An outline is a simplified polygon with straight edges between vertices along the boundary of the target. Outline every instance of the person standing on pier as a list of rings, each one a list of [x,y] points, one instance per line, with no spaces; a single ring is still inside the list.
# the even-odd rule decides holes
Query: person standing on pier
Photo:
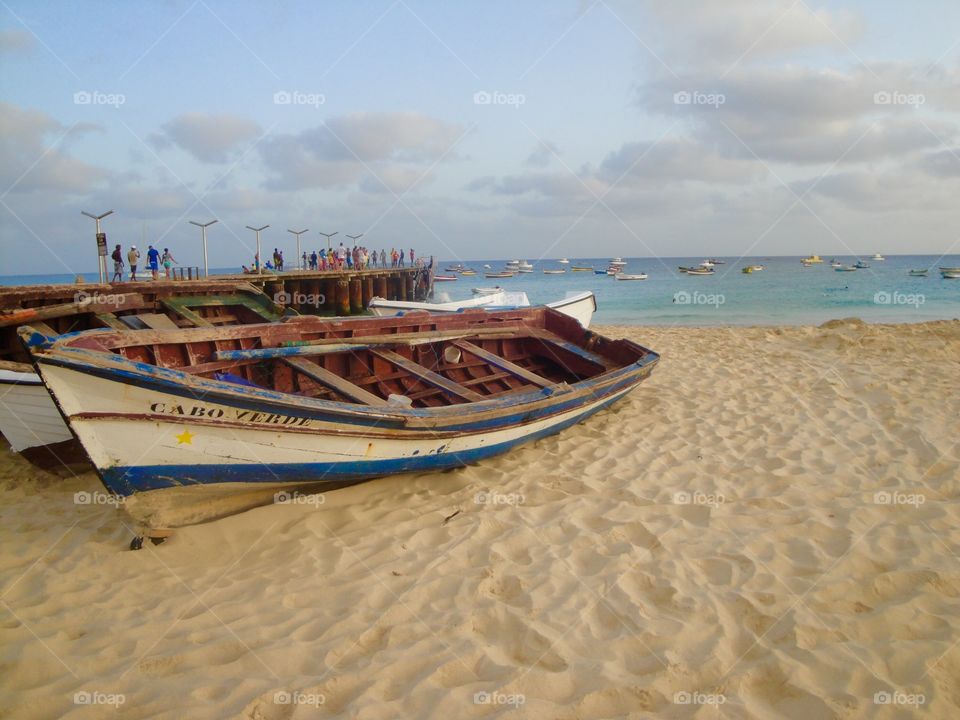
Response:
[[[171,273],[172,267],[176,262],[168,248],[165,248],[161,260],[165,270],[165,275],[166,279],[171,279]]]
[[[404,261],[405,253],[404,249],[401,248],[399,251],[399,267],[404,267]]]
[[[148,264],[154,281],[158,279],[160,253],[151,245],[149,245],[147,254],[148,258]]]
[[[409,252],[409,256],[410,266],[413,267],[415,263],[414,258],[414,249],[410,248]]]
[[[122,258],[121,245],[117,244],[111,256],[114,264],[114,274],[111,282],[115,281],[119,282],[122,281],[122,273],[124,265]]]
[[[141,256],[135,245],[133,245],[127,254],[127,258],[130,268],[130,281],[136,281],[136,274],[138,261]]]
[[[383,269],[387,269],[386,260],[386,253],[384,249],[381,249],[380,254],[380,264]]]

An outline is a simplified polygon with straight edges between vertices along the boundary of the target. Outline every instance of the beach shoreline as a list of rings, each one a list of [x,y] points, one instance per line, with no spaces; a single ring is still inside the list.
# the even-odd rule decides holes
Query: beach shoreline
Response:
[[[838,718],[950,717],[960,714],[960,426],[960,320],[877,325],[850,318],[812,326],[720,326],[596,325],[598,334],[635,340],[661,354],[661,362],[647,381],[611,409],[557,435],[465,469],[385,478],[322,494],[322,501],[267,506],[179,531],[164,544],[129,553],[133,522],[105,499],[95,473],[56,478],[4,450],[0,458],[0,573],[3,713],[17,718],[196,718],[422,717],[601,718],[628,716]]]

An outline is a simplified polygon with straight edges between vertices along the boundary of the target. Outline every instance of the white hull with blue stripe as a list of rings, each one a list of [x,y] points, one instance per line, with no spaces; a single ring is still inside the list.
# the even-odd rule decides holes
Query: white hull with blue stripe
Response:
[[[400,472],[441,470],[476,462],[575,424],[625,395],[650,373],[659,356],[628,341],[608,341],[549,309],[461,314],[455,324],[427,315],[347,321],[308,319],[282,325],[176,331],[95,332],[57,339],[28,338],[44,380],[109,490],[125,497],[193,486],[216,486],[235,489],[292,487],[317,489]],[[242,382],[238,375],[227,380],[137,361],[143,348],[165,348],[175,340],[190,351],[175,356],[192,357],[204,347],[219,347],[202,360],[211,367],[236,362],[236,369],[256,367],[255,361],[272,362],[273,382],[304,393],[315,388],[306,378],[318,377],[353,402],[325,400]],[[362,388],[331,376],[321,361],[355,379],[367,368],[375,371]],[[544,330],[544,319],[585,339],[587,349]],[[411,321],[432,326],[412,345],[404,331]],[[522,365],[504,357],[523,345],[537,358]],[[397,342],[371,341],[371,327],[396,332]],[[266,340],[267,332],[307,339],[288,344]],[[522,325],[526,315],[540,323],[532,327]],[[407,391],[403,398],[389,391],[402,386]],[[130,355],[103,351],[112,346]],[[251,370],[248,377],[259,381],[262,376]],[[463,317],[475,322],[463,328]]]

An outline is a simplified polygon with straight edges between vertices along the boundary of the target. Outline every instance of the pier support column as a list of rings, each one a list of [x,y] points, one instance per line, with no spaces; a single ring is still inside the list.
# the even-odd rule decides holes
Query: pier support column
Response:
[[[405,289],[406,289],[405,298],[408,301],[415,301],[415,278],[413,273],[406,273],[403,277]]]
[[[336,285],[335,281],[328,279],[321,282],[324,299],[323,307],[325,311],[331,314],[336,314]]]
[[[354,277],[349,281],[350,287],[350,310],[352,314],[361,314],[364,308],[362,298],[362,280],[358,277]]]
[[[372,277],[365,277],[363,280],[362,309],[366,310],[373,295],[373,290],[374,282]]]
[[[350,313],[350,301],[349,284],[347,280],[338,280],[336,283],[336,313],[340,316],[348,316]]]
[[[376,296],[387,299],[388,290],[387,287],[387,277],[379,276],[374,279],[374,292]]]

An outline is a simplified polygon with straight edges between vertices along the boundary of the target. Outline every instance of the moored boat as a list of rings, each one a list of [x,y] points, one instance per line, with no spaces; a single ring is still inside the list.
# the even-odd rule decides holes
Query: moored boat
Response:
[[[565,274],[566,270],[564,269],[544,269],[542,274],[554,275]]]
[[[684,271],[687,275],[697,276],[701,276],[714,275],[715,271],[711,268],[689,268]]]
[[[441,282],[457,281],[458,277],[455,275],[434,275],[434,281]]]
[[[614,278],[619,281],[645,280],[649,277],[644,273],[632,274],[628,274],[620,272],[614,275]]]
[[[815,264],[824,263],[821,257],[817,255],[812,255],[805,258],[801,259],[801,262],[809,264]]]
[[[910,269],[907,274],[914,277],[926,277],[928,273],[928,269]]]
[[[491,310],[511,309],[530,306],[529,298],[525,292],[508,292],[501,290],[497,292],[478,295],[472,299],[437,303],[429,303],[402,301],[390,301],[380,298],[374,298],[369,305],[370,312],[378,316],[389,316],[404,312],[420,310],[431,312],[449,313],[478,307]],[[562,299],[545,305],[578,320],[585,328],[589,326],[596,308],[596,298],[590,290],[577,293],[573,293]]]
[[[854,265],[855,268],[860,269],[869,269],[870,267],[871,266],[867,264],[861,260],[858,260]]]
[[[215,490],[231,498],[229,513],[267,502],[279,491],[301,489],[315,492],[346,483],[408,471],[437,471],[476,462],[569,427],[626,395],[651,373],[660,356],[628,340],[611,340],[583,328],[578,322],[546,307],[496,312],[472,311],[379,318],[326,319],[310,316],[264,325],[160,331],[99,330],[51,338],[30,327],[20,331],[45,381],[109,490],[126,499],[125,506],[138,521],[154,528],[197,522],[224,514],[205,491]]]
[[[566,258],[562,258],[557,262],[560,264],[569,264],[570,261]]]
[[[847,266],[841,265],[834,268],[836,272],[853,272],[859,269],[855,266]]]
[[[574,272],[589,272],[595,269],[591,266],[581,266],[575,265],[570,268]]]
[[[883,261],[886,259],[881,254],[877,253],[875,253],[872,257],[871,259],[875,261]]]
[[[939,267],[939,270],[943,279],[960,279],[960,267]]]
[[[509,271],[505,271],[503,272],[485,272],[484,274],[485,278],[490,279],[509,278],[514,277],[514,273]]]

